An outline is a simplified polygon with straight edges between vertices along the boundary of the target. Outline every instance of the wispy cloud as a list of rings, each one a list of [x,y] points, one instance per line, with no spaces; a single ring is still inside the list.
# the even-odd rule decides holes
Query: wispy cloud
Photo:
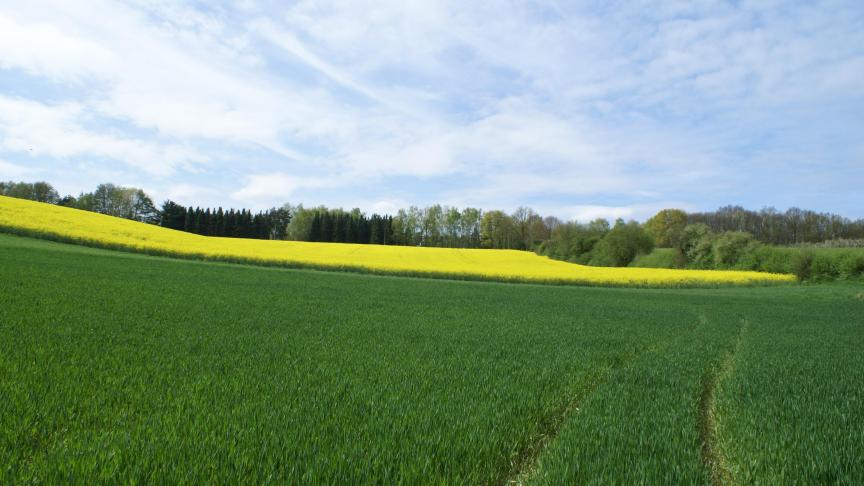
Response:
[[[612,8],[593,2],[436,2],[301,0],[284,6],[250,0],[241,3],[83,0],[33,1],[0,5],[0,160],[0,173],[12,173],[37,158],[44,170],[38,177],[69,185],[115,173],[161,195],[194,204],[266,206],[290,199],[380,209],[398,202],[512,207],[529,204],[566,218],[600,214],[638,217],[669,202],[703,209],[726,203],[804,205],[862,216],[860,186],[864,132],[864,7],[857,1],[623,2]]]
[[[252,204],[259,203],[266,203],[274,200],[274,194],[279,194],[286,199],[294,196],[298,189],[313,190],[338,186],[340,184],[335,179],[329,178],[300,177],[283,173],[270,173],[266,174],[255,174],[247,177],[241,189],[231,194],[234,199]]]
[[[27,178],[37,176],[41,171],[37,169],[0,160],[0,180],[12,179],[15,178]]]
[[[158,144],[127,136],[116,136],[105,130],[88,129],[83,126],[90,116],[84,104],[69,102],[57,105],[48,105],[33,101],[0,97],[0,146],[10,151],[24,153],[38,157],[50,157],[62,160],[81,156],[105,158],[123,163],[152,175],[171,175],[179,165],[205,162],[207,157],[177,144]]]

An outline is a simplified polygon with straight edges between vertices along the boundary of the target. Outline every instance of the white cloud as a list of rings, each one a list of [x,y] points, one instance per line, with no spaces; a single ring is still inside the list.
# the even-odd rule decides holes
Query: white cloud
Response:
[[[168,199],[181,204],[194,206],[207,205],[219,205],[219,199],[222,194],[216,188],[191,184],[184,183],[180,184],[172,184],[162,191],[154,191],[153,195],[157,200]]]
[[[575,221],[586,222],[591,221],[598,218],[602,218],[613,221],[619,218],[625,219],[632,218],[635,212],[634,208],[630,207],[596,206],[598,205],[583,205],[568,207],[565,211],[570,214],[570,219]]]
[[[312,53],[289,31],[276,28],[273,23],[267,20],[259,20],[251,23],[251,29],[277,45],[335,82],[382,104],[389,104],[386,99],[368,88],[359,84],[348,74]]]
[[[157,130],[162,136],[186,139],[196,137],[261,145],[291,158],[302,157],[282,141],[283,135],[301,138],[317,137],[340,131],[339,126],[347,120],[339,106],[333,104],[321,90],[292,86],[283,79],[278,84],[267,81],[268,75],[241,61],[242,53],[226,48],[224,40],[212,36],[184,37],[183,24],[152,25],[141,13],[118,4],[103,1],[81,3],[71,1],[58,5],[47,3],[35,11],[38,1],[19,8],[14,22],[4,17],[6,23],[17,27],[5,34],[9,47],[28,44],[48,29],[51,35],[41,39],[42,47],[23,50],[17,47],[10,49],[15,55],[3,55],[5,66],[34,70],[49,66],[56,77],[74,78],[86,75],[102,82],[99,96],[86,101],[94,112],[129,121],[142,128]],[[110,18],[110,22],[92,22],[91,11],[99,11],[101,19]],[[66,45],[82,46],[64,57]],[[50,28],[41,26],[44,18],[53,23]],[[99,51],[92,56],[89,48]],[[54,62],[62,56],[65,62]]]
[[[30,177],[41,172],[39,169],[24,166],[1,160],[0,161],[0,179],[14,179]]]
[[[83,105],[78,103],[65,103],[57,105],[48,105],[36,102],[0,96],[0,147],[10,151],[29,153],[34,156],[43,156],[65,159],[82,156],[101,157],[117,160],[150,174],[162,176],[172,174],[177,166],[207,161],[205,157],[180,145],[149,143],[136,138],[129,138],[86,129],[80,124],[90,116]]]
[[[98,43],[68,35],[52,24],[36,22],[22,25],[0,11],[0,68],[21,68],[33,74],[64,80],[82,81],[85,76],[100,74],[100,66],[110,65],[116,62],[111,51]]]
[[[270,173],[266,174],[255,174],[247,177],[245,183],[241,189],[231,194],[232,199],[254,205],[262,203],[275,204],[286,201],[299,190],[319,189],[333,187],[339,182],[325,178],[302,177],[283,173]]]
[[[389,199],[387,200],[382,200],[376,201],[369,205],[370,212],[374,214],[391,215],[396,215],[400,209],[406,209],[413,204],[412,202],[402,199]]]
[[[777,150],[802,138],[819,141],[812,128],[827,123],[845,124],[843,136],[824,137],[812,163],[842,160],[849,167],[857,160],[847,154],[822,155],[864,136],[855,114],[864,86],[864,32],[858,26],[863,14],[854,0],[805,5],[768,2],[628,2],[606,10],[582,3],[437,2],[301,0],[288,5],[209,3],[206,9],[187,1],[32,0],[0,6],[0,69],[47,83],[57,91],[17,81],[14,93],[0,94],[0,148],[8,152],[33,152],[62,166],[70,159],[99,158],[123,163],[142,176],[161,194],[218,201],[220,195],[256,205],[324,194],[331,199],[362,189],[355,201],[453,201],[485,207],[543,204],[554,195],[561,208],[578,207],[573,214],[604,208],[612,213],[674,197],[680,201],[725,198],[731,188],[746,192],[746,174],[779,165],[789,151]],[[240,188],[225,187],[225,174],[251,174]],[[797,191],[801,186],[788,184],[775,191]],[[193,191],[210,184],[218,194]],[[842,187],[839,175],[824,184]],[[394,195],[394,178],[404,190]]]

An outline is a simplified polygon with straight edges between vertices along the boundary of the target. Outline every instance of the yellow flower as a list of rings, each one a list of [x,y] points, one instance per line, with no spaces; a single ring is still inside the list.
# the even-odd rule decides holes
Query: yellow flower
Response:
[[[755,272],[732,271],[591,267],[553,260],[530,252],[513,250],[463,249],[260,240],[202,236],[85,211],[0,196],[0,229],[10,232],[94,246],[170,256],[273,265],[363,271],[377,273],[528,282],[610,285],[682,286],[693,285],[740,284],[793,281],[795,276]]]

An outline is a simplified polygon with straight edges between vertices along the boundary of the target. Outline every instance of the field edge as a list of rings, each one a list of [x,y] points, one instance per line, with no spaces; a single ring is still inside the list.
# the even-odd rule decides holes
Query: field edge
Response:
[[[328,265],[291,261],[278,261],[237,257],[215,257],[198,253],[175,253],[152,248],[106,242],[94,239],[66,236],[58,233],[28,229],[0,224],[0,234],[4,234],[100,249],[185,260],[249,265],[263,267],[315,270],[329,272],[351,273],[412,278],[425,278],[443,280],[489,282],[584,287],[620,288],[674,289],[770,287],[794,285],[798,281],[772,281],[768,280],[735,282],[706,282],[698,280],[684,280],[672,283],[608,282],[574,279],[511,278],[488,276],[480,274],[453,273],[449,272],[383,270],[357,265]]]

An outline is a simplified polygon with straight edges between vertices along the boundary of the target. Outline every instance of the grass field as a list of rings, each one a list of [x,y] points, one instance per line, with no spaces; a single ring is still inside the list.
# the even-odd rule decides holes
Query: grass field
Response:
[[[861,484],[864,480],[864,299],[861,286],[847,284],[705,289],[629,289],[447,281],[259,267],[143,256],[0,235],[0,483],[44,482],[381,483],[664,483]]]
[[[253,240],[249,239],[206,237],[79,210],[0,196],[0,230],[19,234],[106,248],[181,257],[282,266],[354,271],[373,273],[483,280],[630,286],[711,286],[737,284],[777,283],[795,281],[792,275],[754,272],[591,267],[552,260],[527,251],[504,250],[437,248],[351,244]]]

